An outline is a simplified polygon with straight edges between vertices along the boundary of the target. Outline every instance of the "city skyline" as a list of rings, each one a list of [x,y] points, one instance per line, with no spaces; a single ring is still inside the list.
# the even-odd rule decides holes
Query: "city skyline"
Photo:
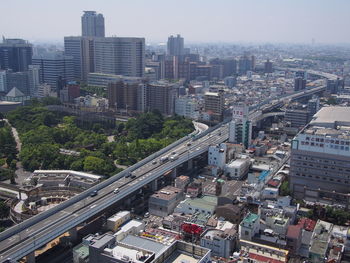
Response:
[[[86,10],[92,10],[102,14],[105,18],[106,36],[115,36],[126,37],[130,36],[145,37],[147,43],[153,43],[166,42],[168,36],[179,34],[185,38],[186,43],[209,43],[213,42],[230,43],[249,43],[253,42],[274,43],[311,43],[313,39],[317,43],[331,44],[342,43],[350,43],[350,36],[345,33],[350,24],[350,20],[346,14],[350,7],[350,2],[344,0],[328,1],[300,1],[279,1],[275,0],[259,1],[254,0],[244,1],[234,1],[222,0],[213,2],[208,0],[201,1],[197,0],[189,1],[180,0],[175,2],[155,0],[149,1],[136,0],[131,3],[122,1],[74,1],[46,2],[41,0],[24,2],[16,0],[2,3],[2,7],[8,11],[3,13],[0,19],[0,33],[7,38],[22,38],[34,42],[63,42],[63,36],[76,36],[81,35],[81,17]]]

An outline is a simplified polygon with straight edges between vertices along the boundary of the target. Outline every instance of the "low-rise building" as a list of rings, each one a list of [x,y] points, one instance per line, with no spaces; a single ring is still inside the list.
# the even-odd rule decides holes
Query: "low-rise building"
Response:
[[[249,159],[237,159],[235,160],[234,160],[228,164],[225,165],[225,171],[226,175],[233,179],[238,180],[240,180],[245,177],[248,173],[251,163]]]
[[[183,192],[183,190],[175,187],[169,186],[168,186],[158,191],[152,195],[149,199],[149,213],[153,215],[164,217],[172,213],[174,213],[173,212],[175,208],[184,197]]]
[[[299,225],[289,225],[288,228],[286,237],[287,245],[288,250],[293,254],[298,254],[302,244],[302,227]]]
[[[108,218],[107,221],[106,225],[108,230],[115,232],[122,224],[129,220],[130,220],[130,212],[128,211],[121,211],[116,214]]]
[[[263,263],[287,263],[288,259],[289,251],[284,249],[279,248],[265,245],[258,243],[245,240],[240,240],[241,249],[241,253],[240,256],[243,261],[244,262]]]
[[[309,260],[314,263],[327,262],[325,261],[327,254],[331,237],[331,233],[333,226],[333,224],[324,221],[318,220],[313,233],[312,235],[309,253]]]
[[[192,198],[194,199],[188,198],[184,200],[185,201],[180,202],[178,206],[176,207],[175,212],[188,214],[201,213],[205,215],[210,215],[214,214],[217,203],[217,197],[213,196],[206,196],[206,195],[200,198]]]
[[[232,223],[237,224],[239,224],[242,220],[244,210],[243,205],[225,204],[226,205],[218,206],[216,209],[216,213],[217,217],[221,217],[224,218]]]
[[[223,144],[209,146],[208,155],[208,165],[216,166],[222,169],[224,169],[224,167],[226,163],[226,152],[227,148],[226,144],[222,143]]]
[[[117,241],[123,240],[127,235],[136,235],[141,232],[144,228],[145,226],[144,222],[136,220],[130,220],[130,221],[123,225],[118,232],[117,232],[113,235],[115,236]]]
[[[231,256],[235,247],[236,234],[237,234],[236,230],[233,228],[231,229],[222,230],[216,229],[209,229],[204,232],[201,237],[200,241],[200,245],[203,247],[210,249],[211,251],[212,256],[214,256],[228,258]]]
[[[244,240],[252,240],[252,239],[255,235],[259,233],[260,227],[260,216],[256,214],[252,213],[248,213],[244,219],[242,221],[239,226],[239,238],[241,241]]]

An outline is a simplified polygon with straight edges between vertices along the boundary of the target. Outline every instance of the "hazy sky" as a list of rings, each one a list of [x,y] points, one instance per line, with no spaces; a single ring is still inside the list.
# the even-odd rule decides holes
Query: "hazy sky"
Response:
[[[81,35],[81,16],[84,10],[94,10],[104,15],[105,19],[106,35],[146,37],[146,42],[165,42],[169,35],[179,33],[185,38],[185,42],[296,42],[310,43],[313,37],[317,43],[350,43],[350,0],[0,0],[1,5],[0,26],[0,35],[10,38],[18,37],[32,41],[39,40],[52,40],[63,41],[63,36],[76,35]]]

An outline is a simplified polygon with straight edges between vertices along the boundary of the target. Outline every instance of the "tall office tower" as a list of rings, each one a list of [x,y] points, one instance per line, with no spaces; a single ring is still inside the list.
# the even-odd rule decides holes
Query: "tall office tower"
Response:
[[[175,84],[161,81],[156,82],[152,83],[146,85],[146,110],[152,110],[156,109],[160,111],[163,115],[173,115],[175,106],[175,100],[178,96],[178,85],[176,82]]]
[[[7,85],[7,89],[9,92],[12,88],[16,87],[19,90],[25,95],[30,95],[29,81],[28,72],[12,72],[12,70],[8,70],[6,75]]]
[[[121,75],[119,80],[115,80],[108,83],[107,91],[109,107],[117,110],[134,111],[143,112],[145,103],[145,95],[144,93],[145,85],[143,82],[142,78],[134,77],[123,77]]]
[[[205,112],[210,112],[213,116],[215,121],[222,121],[223,117],[224,103],[224,91],[222,90],[217,91],[219,92],[206,92],[204,96],[204,108]]]
[[[73,57],[69,56],[65,56],[61,54],[56,53],[52,54],[48,54],[44,56],[39,56],[33,57],[33,65],[40,66],[40,78],[43,83],[49,84],[53,88],[59,89],[59,83],[61,80],[70,81],[74,81],[74,68]]]
[[[350,168],[349,164],[350,154],[350,107],[323,107],[319,112],[314,115],[313,119],[306,128],[295,137],[292,141],[291,159],[290,168],[290,187],[292,194],[295,199],[321,203],[342,205],[349,209],[350,207]]]
[[[84,11],[84,13],[82,17],[81,16],[82,28],[82,36],[93,37],[105,37],[105,31],[104,18],[102,14],[98,14],[94,11]]]
[[[30,96],[35,97],[37,97],[38,89],[41,83],[40,78],[40,66],[36,65],[29,65],[28,72],[29,90]]]
[[[264,72],[267,73],[272,73],[273,71],[273,66],[272,62],[268,59],[264,64]]]
[[[14,72],[19,72],[28,70],[28,65],[32,65],[32,56],[33,52],[32,45],[26,41],[21,39],[7,39],[3,38],[3,43],[0,43],[0,69],[10,69]]]
[[[167,54],[173,56],[179,56],[184,55],[184,38],[182,37],[178,34],[176,37],[172,36],[168,37],[167,48]]]
[[[94,37],[76,37],[73,36],[64,38],[64,43],[65,55],[73,57],[74,69],[74,75],[75,79],[82,80],[86,82],[89,73],[94,72]]]
[[[4,93],[8,91],[7,86],[7,75],[5,70],[0,70],[0,94],[1,92]]]
[[[244,104],[238,104],[233,107],[232,116],[232,120],[229,124],[229,142],[237,144],[242,143],[247,149],[251,143],[252,133],[252,125],[250,120],[249,119],[249,108]]]
[[[94,42],[94,60],[95,72],[100,73],[113,74],[126,76],[139,77],[143,77],[145,68],[145,38],[132,38],[110,37],[107,38],[96,38]]]

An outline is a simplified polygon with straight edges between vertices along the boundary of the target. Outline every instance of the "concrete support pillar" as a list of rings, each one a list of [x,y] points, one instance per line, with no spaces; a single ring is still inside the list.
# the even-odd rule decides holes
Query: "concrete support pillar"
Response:
[[[174,168],[171,173],[171,178],[174,179],[177,177],[177,172],[178,174],[177,169],[178,168]]]
[[[128,207],[130,207],[131,203],[131,199],[129,198],[128,198],[124,200],[124,204]]]
[[[76,227],[73,228],[69,230],[70,239],[72,243],[76,243],[78,240],[78,232]]]
[[[26,258],[26,262],[29,263],[33,263],[37,262],[35,260],[35,251],[33,251],[29,253],[25,258]]]
[[[154,192],[158,190],[158,180],[155,180],[151,182],[151,190]]]
[[[191,160],[188,160],[188,169],[189,171],[193,169],[193,159],[189,159]]]

